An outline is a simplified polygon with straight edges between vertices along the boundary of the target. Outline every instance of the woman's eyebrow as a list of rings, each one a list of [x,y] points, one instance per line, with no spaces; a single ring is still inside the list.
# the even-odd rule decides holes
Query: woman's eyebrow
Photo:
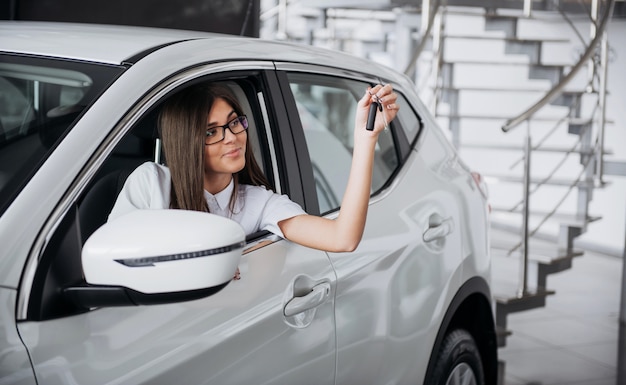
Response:
[[[234,114],[236,118],[237,114],[236,111],[233,109],[227,116],[227,123],[230,122],[232,115]],[[218,126],[218,123],[216,122],[212,122],[208,123],[207,127]]]

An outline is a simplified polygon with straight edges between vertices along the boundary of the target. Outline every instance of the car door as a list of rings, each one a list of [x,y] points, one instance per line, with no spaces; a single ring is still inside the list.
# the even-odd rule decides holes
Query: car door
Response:
[[[400,109],[398,117],[387,130],[380,134],[376,150],[370,203],[365,231],[359,247],[353,253],[329,253],[338,281],[336,292],[337,351],[337,383],[422,383],[440,321],[445,313],[444,301],[449,300],[459,285],[459,268],[461,260],[461,235],[457,228],[460,212],[454,192],[447,184],[445,152],[423,129],[419,140],[428,140],[433,147],[423,153],[436,156],[427,159],[410,148],[421,126],[421,120],[397,86]],[[276,67],[283,71],[293,95],[302,124],[321,213],[330,217],[335,217],[342,200],[348,178],[351,162],[352,135],[355,107],[367,87],[381,82],[375,77],[318,67],[282,63]]]
[[[50,224],[44,227],[40,239],[46,240],[36,261],[31,261],[20,291],[23,317],[18,324],[19,333],[29,353],[38,382],[42,384],[128,384],[151,383],[174,384],[333,384],[335,377],[335,333],[334,304],[335,274],[326,253],[302,247],[267,233],[251,235],[239,265],[241,279],[230,282],[223,290],[209,297],[193,301],[145,306],[106,307],[80,312],[59,296],[61,286],[80,276],[80,249],[84,240],[85,222],[93,222],[92,212],[83,213],[89,194],[105,177],[118,172],[120,163],[138,164],[150,156],[145,149],[155,149],[154,108],[176,88],[200,81],[219,81],[226,77],[246,106],[255,153],[278,192],[288,193],[304,206],[301,183],[291,148],[287,117],[281,108],[282,100],[270,65],[242,62],[232,65],[216,64],[215,68],[228,68],[228,72],[212,71],[211,65],[177,74],[176,82],[166,81],[136,104],[143,107],[131,110],[114,130],[110,139],[93,154],[95,161],[86,166],[63,198],[64,208],[55,210]],[[112,127],[96,127],[78,124],[55,150],[62,154],[78,148],[81,130],[110,130]],[[42,169],[62,173],[63,169],[53,163],[60,157],[52,157]],[[87,114],[107,113],[98,109],[98,103]],[[316,293],[315,303],[307,300],[309,293]],[[97,206],[105,205],[99,194]]]

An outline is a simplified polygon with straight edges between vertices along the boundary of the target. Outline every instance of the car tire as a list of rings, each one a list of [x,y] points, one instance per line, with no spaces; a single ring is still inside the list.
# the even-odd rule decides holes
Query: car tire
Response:
[[[462,329],[457,329],[449,333],[445,338],[439,351],[433,373],[432,379],[427,383],[438,385],[484,385],[484,378],[481,357],[477,346],[472,336],[466,331]]]

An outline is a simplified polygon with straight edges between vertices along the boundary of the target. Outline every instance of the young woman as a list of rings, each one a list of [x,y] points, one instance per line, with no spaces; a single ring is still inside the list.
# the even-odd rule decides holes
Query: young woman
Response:
[[[353,251],[359,245],[364,229],[370,192],[375,146],[379,134],[397,114],[396,95],[390,85],[368,88],[358,103],[355,120],[353,156],[351,170],[344,198],[337,219],[331,219],[307,214],[301,207],[284,196],[267,189],[268,183],[249,148],[247,120],[240,105],[228,88],[215,84],[206,84],[188,88],[168,99],[159,115],[159,125],[167,167],[151,162],[141,165],[129,176],[109,217],[109,221],[135,209],[183,209],[209,212],[230,218],[238,222],[247,234],[262,230],[267,230],[296,243],[321,250],[336,252]],[[374,130],[366,130],[369,107],[375,100],[383,106],[383,111],[377,114]]]

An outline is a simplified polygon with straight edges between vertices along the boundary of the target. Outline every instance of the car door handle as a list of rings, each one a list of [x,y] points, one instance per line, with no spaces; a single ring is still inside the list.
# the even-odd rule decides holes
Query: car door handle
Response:
[[[329,283],[323,282],[313,287],[310,292],[300,297],[296,297],[287,302],[284,308],[284,316],[291,317],[297,314],[307,311],[324,303],[328,299],[331,288]]]
[[[429,227],[423,234],[423,238],[424,242],[431,242],[443,238],[452,233],[454,227],[454,223],[452,217],[450,217],[441,221],[439,224],[433,225],[429,225]]]

